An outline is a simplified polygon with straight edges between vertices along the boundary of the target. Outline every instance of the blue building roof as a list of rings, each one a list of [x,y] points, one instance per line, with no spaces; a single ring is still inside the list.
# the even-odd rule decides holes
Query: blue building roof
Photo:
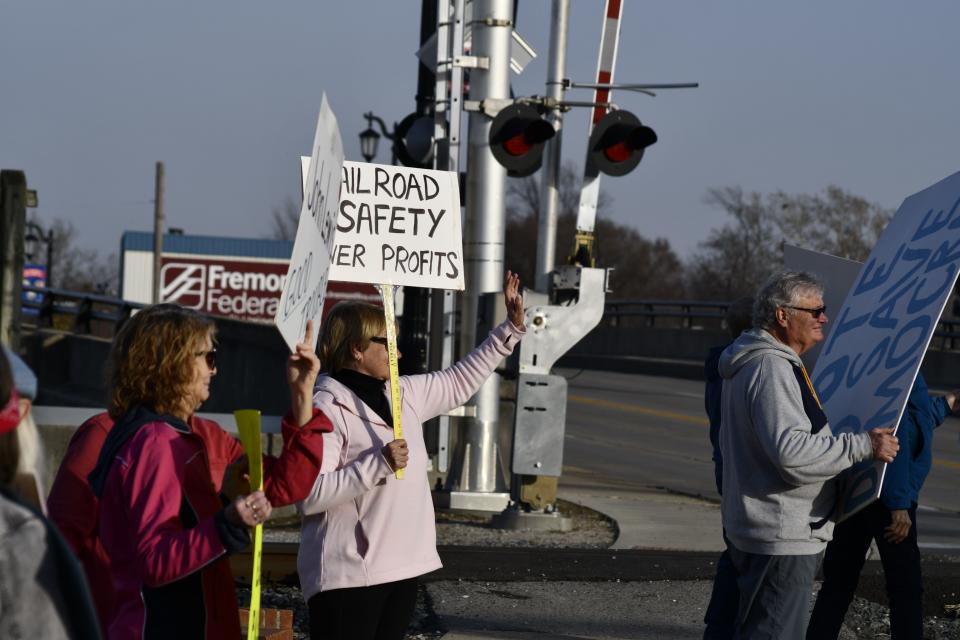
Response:
[[[286,240],[239,238],[197,235],[179,235],[163,234],[163,252],[168,253],[236,256],[256,258],[283,259],[289,260],[292,254],[293,242]],[[153,232],[125,231],[121,239],[121,253],[125,251],[153,251],[153,240],[154,236]]]

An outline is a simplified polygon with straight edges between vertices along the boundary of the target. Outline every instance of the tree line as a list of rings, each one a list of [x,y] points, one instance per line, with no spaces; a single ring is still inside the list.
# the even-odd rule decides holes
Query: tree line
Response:
[[[635,227],[610,220],[611,198],[601,195],[595,229],[596,244],[594,253],[599,266],[613,268],[611,299],[692,299],[725,301],[752,294],[770,274],[782,268],[784,242],[860,262],[866,259],[894,212],[832,185],[819,194],[790,194],[780,190],[769,194],[746,193],[739,186],[709,189],[704,201],[728,214],[726,223],[714,229],[690,256],[682,260],[666,238],[647,238]],[[539,181],[532,177],[509,183],[508,192],[506,254],[525,282],[533,282],[540,197]],[[559,187],[558,221],[556,242],[558,265],[564,262],[572,249],[579,198],[580,175],[571,164],[563,167]]]
[[[601,192],[596,223],[594,255],[599,266],[613,269],[611,298],[730,300],[752,293],[768,275],[781,267],[783,242],[858,261],[864,261],[894,212],[838,187],[831,185],[818,194],[803,194],[746,192],[738,186],[714,188],[705,193],[705,202],[727,214],[726,223],[712,231],[690,256],[681,259],[667,238],[647,238],[636,226],[611,221],[612,199]],[[77,246],[77,231],[73,224],[58,218],[47,224],[34,214],[30,220],[53,234],[53,281],[48,285],[66,289],[117,295],[119,261],[116,255],[102,256],[97,252]],[[533,284],[541,187],[534,176],[508,182],[505,256],[524,282]],[[556,246],[557,265],[563,264],[572,250],[582,173],[568,163],[561,169]],[[270,237],[293,240],[301,207],[290,196],[272,210]]]

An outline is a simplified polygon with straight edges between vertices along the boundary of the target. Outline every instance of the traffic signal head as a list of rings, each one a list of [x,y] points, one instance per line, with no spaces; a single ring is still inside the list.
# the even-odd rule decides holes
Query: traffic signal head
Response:
[[[489,139],[490,148],[497,161],[506,168],[510,177],[523,177],[531,175],[541,167],[544,143],[554,136],[556,132],[552,125],[544,120],[536,108],[526,104],[513,104],[500,111],[491,124]]]
[[[657,142],[657,135],[652,129],[643,125],[632,113],[621,110],[614,110],[605,115],[594,127],[589,140],[588,153],[589,160],[603,173],[613,176],[622,176],[634,169],[641,161],[645,148]]]

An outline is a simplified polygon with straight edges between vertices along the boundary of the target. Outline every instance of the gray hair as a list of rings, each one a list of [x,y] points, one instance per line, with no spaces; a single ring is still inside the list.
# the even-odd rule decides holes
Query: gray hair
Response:
[[[807,272],[783,271],[773,275],[762,285],[757,294],[753,307],[753,324],[755,328],[769,328],[777,325],[776,310],[781,307],[796,305],[800,297],[811,294],[822,296],[823,292],[823,284],[812,274]]]

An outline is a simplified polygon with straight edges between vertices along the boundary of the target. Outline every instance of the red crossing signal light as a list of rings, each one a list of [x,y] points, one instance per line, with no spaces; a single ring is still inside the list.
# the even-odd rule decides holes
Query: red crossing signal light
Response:
[[[649,127],[643,125],[632,113],[621,110],[615,110],[606,114],[594,127],[588,145],[588,158],[603,173],[613,176],[622,176],[633,170],[640,162],[646,148],[657,142],[657,134]]]
[[[510,177],[526,177],[539,169],[542,163],[543,148],[546,141],[553,137],[557,133],[552,125],[542,118],[539,111],[531,105],[519,103],[508,106],[500,111],[491,124],[489,135],[489,142],[492,153],[499,163],[505,167]]]

